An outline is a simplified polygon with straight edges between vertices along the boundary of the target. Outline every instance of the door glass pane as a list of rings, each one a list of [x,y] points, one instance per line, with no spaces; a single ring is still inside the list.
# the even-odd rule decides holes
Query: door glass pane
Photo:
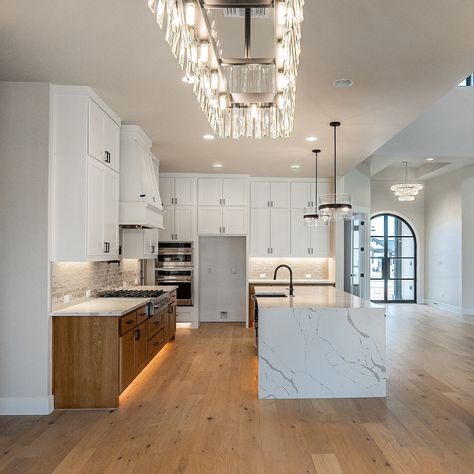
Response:
[[[376,278],[380,279],[383,278],[383,259],[381,258],[372,258],[370,259],[371,269],[371,278]]]
[[[390,279],[409,278],[415,278],[415,260],[412,258],[390,258]]]
[[[371,235],[374,236],[383,236],[384,234],[384,216],[377,216],[371,220]]]
[[[370,256],[373,257],[383,257],[384,253],[384,241],[383,237],[371,237],[370,240]]]
[[[407,301],[414,300],[414,296],[415,280],[389,280],[387,283],[387,301]]]
[[[414,257],[415,247],[414,243],[414,239],[410,237],[388,237],[387,242],[388,247],[387,251],[388,257]]]
[[[384,299],[384,281],[382,280],[371,280],[370,285],[370,299],[376,301],[383,301]]]

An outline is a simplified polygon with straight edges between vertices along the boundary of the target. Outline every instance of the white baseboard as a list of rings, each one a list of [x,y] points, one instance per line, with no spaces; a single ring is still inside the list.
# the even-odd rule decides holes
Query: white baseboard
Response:
[[[46,415],[51,413],[54,409],[54,399],[53,395],[45,397],[0,398],[0,415]]]
[[[463,308],[456,306],[439,302],[434,300],[429,299],[425,299],[424,302],[429,306],[443,310],[451,312],[458,314],[463,314]]]

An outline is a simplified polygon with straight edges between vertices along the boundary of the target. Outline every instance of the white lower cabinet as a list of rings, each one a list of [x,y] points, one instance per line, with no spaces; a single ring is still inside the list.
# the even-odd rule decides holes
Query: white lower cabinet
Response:
[[[157,257],[158,253],[159,229],[122,229],[122,257],[126,259],[153,259]]]
[[[247,226],[248,216],[246,207],[233,207],[211,206],[198,206],[198,233],[202,235],[247,235]]]
[[[305,226],[303,221],[304,209],[293,209],[291,212],[291,257],[330,257],[330,226]]]
[[[192,206],[163,206],[164,213],[163,220],[163,229],[160,234],[160,241],[193,241],[195,236],[195,229],[194,220],[195,208]]]
[[[250,253],[252,257],[288,257],[290,254],[290,209],[273,209],[251,208]]]

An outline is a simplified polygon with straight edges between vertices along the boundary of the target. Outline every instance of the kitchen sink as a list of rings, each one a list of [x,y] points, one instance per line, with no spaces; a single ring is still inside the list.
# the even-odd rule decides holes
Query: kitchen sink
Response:
[[[270,298],[280,298],[287,297],[287,294],[282,292],[269,292],[265,293],[255,293],[255,297],[265,298],[269,297]]]

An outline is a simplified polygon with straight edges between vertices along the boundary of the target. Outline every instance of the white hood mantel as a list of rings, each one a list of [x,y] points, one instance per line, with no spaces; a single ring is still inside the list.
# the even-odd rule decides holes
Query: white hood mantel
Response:
[[[120,164],[121,168],[120,183],[120,213],[119,222],[121,227],[130,228],[154,228],[163,229],[163,211],[159,189],[159,162],[151,152],[152,142],[139,126],[132,125],[126,125],[121,127],[121,137]]]

